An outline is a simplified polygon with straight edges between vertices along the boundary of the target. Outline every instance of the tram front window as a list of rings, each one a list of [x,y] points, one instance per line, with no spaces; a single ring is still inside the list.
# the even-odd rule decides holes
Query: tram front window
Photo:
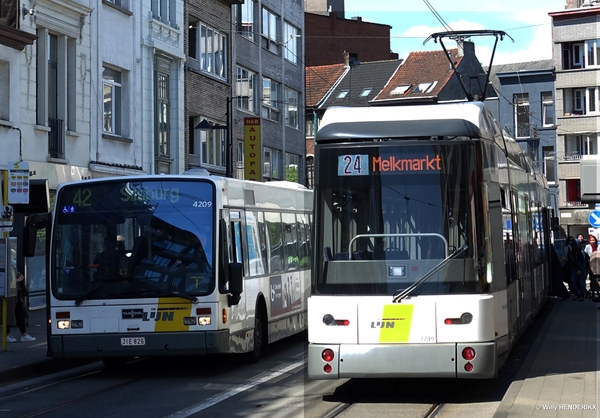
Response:
[[[53,237],[53,274],[51,278],[53,295],[59,299],[73,300],[148,297],[209,294],[214,290],[213,250],[214,189],[209,182],[170,181],[156,182],[130,182],[122,181],[65,187],[58,192],[56,204],[57,209]]]
[[[435,269],[435,272],[412,294],[470,293],[478,291],[472,269],[473,263],[465,263],[465,258],[472,257],[471,234],[473,198],[472,187],[476,146],[465,142],[448,145],[400,145],[377,142],[374,146],[322,148],[319,155],[319,184],[317,192],[317,242],[323,242],[324,249],[315,280],[316,292],[328,294],[391,294],[414,283]]]

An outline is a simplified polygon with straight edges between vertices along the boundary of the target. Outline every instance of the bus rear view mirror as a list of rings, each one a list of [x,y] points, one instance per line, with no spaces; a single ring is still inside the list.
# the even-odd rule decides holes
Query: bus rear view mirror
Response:
[[[38,229],[36,227],[26,226],[23,230],[23,253],[24,257],[31,257],[35,256],[37,236]]]
[[[239,302],[241,293],[243,292],[243,280],[242,263],[230,263],[229,265],[228,272],[229,292],[232,296],[230,299],[230,305],[237,305]]]

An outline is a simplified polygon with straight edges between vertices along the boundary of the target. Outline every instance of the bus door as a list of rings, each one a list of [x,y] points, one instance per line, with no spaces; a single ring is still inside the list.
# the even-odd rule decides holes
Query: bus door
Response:
[[[227,240],[228,262],[231,263],[241,263],[245,271],[243,256],[242,216],[240,210],[231,210],[227,211],[223,211],[226,217],[228,213],[228,224],[226,242]],[[246,297],[245,299],[246,289],[246,281],[244,284],[244,291],[238,304],[231,307],[231,324],[239,323],[247,318]]]

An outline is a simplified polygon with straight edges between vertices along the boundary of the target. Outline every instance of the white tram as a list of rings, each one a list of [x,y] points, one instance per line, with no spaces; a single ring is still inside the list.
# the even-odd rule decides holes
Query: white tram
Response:
[[[382,377],[430,377],[484,379],[495,377],[512,347],[547,298],[549,290],[550,210],[547,180],[515,141],[504,133],[481,102],[462,102],[449,104],[327,109],[315,138],[315,252],[311,294],[308,303],[309,327],[308,374],[311,379]]]

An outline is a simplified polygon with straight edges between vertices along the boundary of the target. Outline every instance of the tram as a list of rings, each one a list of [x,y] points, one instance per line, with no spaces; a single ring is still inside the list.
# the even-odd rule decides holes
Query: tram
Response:
[[[309,333],[308,376],[312,379],[416,377],[494,379],[512,348],[548,297],[550,282],[549,277],[551,208],[547,180],[523,149],[499,126],[482,102],[461,102],[405,106],[331,108],[326,111],[315,138],[315,170],[314,264],[308,308]]]

